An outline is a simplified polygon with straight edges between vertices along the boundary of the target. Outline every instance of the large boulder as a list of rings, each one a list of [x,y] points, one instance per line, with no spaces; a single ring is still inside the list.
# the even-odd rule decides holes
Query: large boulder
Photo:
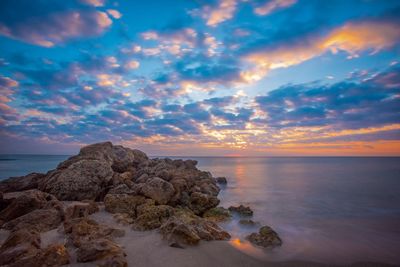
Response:
[[[150,230],[158,228],[170,217],[174,214],[174,210],[171,206],[167,205],[161,205],[145,204],[137,207],[137,216],[134,222],[134,228],[137,230]]]
[[[63,218],[61,212],[53,208],[49,208],[47,209],[38,209],[19,217],[4,224],[3,227],[4,229],[16,231],[22,229],[35,230],[39,232],[45,232],[57,228],[61,223]]]
[[[110,227],[106,225],[97,223],[96,221],[85,217],[81,218],[77,218],[64,222],[64,231],[68,236],[71,243],[76,247],[80,247],[83,242],[87,242],[93,240],[103,238],[111,239],[115,237],[122,237],[125,233],[123,230]]]
[[[280,237],[278,235],[271,227],[267,226],[264,226],[260,228],[258,233],[251,233],[247,238],[250,242],[258,246],[265,247],[269,247],[271,248],[282,245],[282,241]]]
[[[51,266],[53,267],[65,265],[70,262],[70,256],[65,246],[61,244],[53,244],[45,248],[40,250],[34,255],[29,255],[21,258],[8,265],[8,267],[42,267],[46,266],[50,267]]]
[[[100,261],[100,266],[127,267],[127,262],[125,258],[125,254],[121,247],[117,244],[109,239],[101,238],[102,239],[90,240],[92,241],[83,242],[77,250],[77,261],[81,262]]]
[[[40,209],[52,204],[54,202],[58,202],[56,198],[52,195],[35,189],[26,191],[16,198],[12,200],[10,204],[4,209],[0,213],[0,220],[7,222],[14,219],[26,214],[37,209]]]
[[[106,162],[98,160],[90,160],[84,159],[69,165],[66,169],[56,170],[48,175],[39,186],[41,190],[52,194],[61,200],[79,200],[90,199],[94,200],[99,198],[104,191],[112,177],[113,173],[110,165],[106,164]]]
[[[129,214],[132,218],[136,217],[136,210],[137,206],[144,204],[150,201],[151,203],[151,200],[144,198],[146,197],[140,196],[136,196],[125,194],[107,194],[105,198],[104,199],[105,210],[111,213],[125,213]]]
[[[195,245],[201,240],[211,241],[212,240],[226,240],[230,239],[230,235],[222,229],[215,223],[197,216],[191,211],[187,209],[176,209],[174,215],[169,218],[160,228],[160,231],[166,240],[173,244],[180,244]]]
[[[45,177],[45,174],[39,173],[31,173],[29,174],[24,176],[18,177],[11,177],[8,179],[0,182],[0,191],[3,192],[10,192],[28,190],[37,188],[38,186],[39,181]]]
[[[145,196],[150,198],[156,201],[157,204],[159,204],[163,205],[168,203],[171,199],[175,192],[175,190],[172,184],[158,177],[154,177],[154,178],[147,180],[145,184],[143,185],[141,189],[141,193]]]
[[[25,257],[35,256],[40,248],[41,239],[40,241],[40,235],[37,231],[24,229],[19,230],[11,233],[5,241],[0,248],[0,266],[14,263]]]
[[[229,220],[231,217],[230,211],[229,210],[222,207],[216,207],[206,211],[203,215],[203,219],[204,218],[211,221],[217,222],[221,222]]]
[[[201,215],[206,211],[217,206],[220,202],[218,198],[215,196],[198,192],[195,192],[190,195],[190,207],[193,212],[197,215]]]
[[[86,199],[97,200],[102,200],[107,192],[110,185],[126,182],[130,182],[134,175],[136,166],[148,160],[147,155],[139,150],[134,150],[120,146],[113,146],[111,142],[104,142],[83,147],[78,155],[71,157],[58,165],[57,169],[49,172],[44,178],[40,180],[38,187],[43,191],[53,194],[60,200],[82,200]]]

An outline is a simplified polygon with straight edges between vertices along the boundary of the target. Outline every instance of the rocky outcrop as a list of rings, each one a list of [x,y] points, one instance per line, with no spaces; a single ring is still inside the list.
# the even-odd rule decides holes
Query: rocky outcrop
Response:
[[[56,198],[52,195],[45,193],[35,189],[26,191],[22,194],[16,198],[12,200],[10,204],[4,209],[0,213],[0,220],[6,222],[12,220],[28,213],[35,210],[54,206],[60,204]]]
[[[111,213],[118,222],[131,225],[134,230],[150,230],[159,228],[161,233],[177,247],[181,244],[196,244],[201,240],[224,240],[230,238],[229,234],[220,228],[215,222],[226,220],[230,217],[229,211],[222,208],[215,208],[219,205],[217,180],[209,173],[197,169],[197,160],[149,159],[146,154],[140,151],[113,145],[109,142],[90,145],[82,148],[78,155],[71,157],[46,174],[33,174],[16,178],[0,183],[7,190],[25,188],[39,188],[29,190],[12,200],[1,199],[0,224],[6,229],[17,232],[24,229],[29,231],[44,232],[58,227],[63,222],[65,233],[68,237],[68,244],[76,247],[79,262],[95,261],[106,266],[122,266],[126,263],[123,252],[114,241],[114,237],[123,234],[123,231],[100,224],[90,219],[90,215],[100,209],[95,201],[104,201],[105,210]]]
[[[77,261],[82,262],[97,261],[100,266],[119,266],[124,267],[128,265],[125,258],[125,254],[120,246],[112,240],[113,238],[122,236],[126,233],[122,230],[113,228],[106,225],[100,224],[93,220],[84,217],[82,218],[75,218],[64,223],[64,232],[68,235],[70,243],[77,248]]]
[[[271,227],[267,226],[264,226],[260,228],[258,233],[254,233],[250,234],[247,238],[250,242],[258,246],[264,247],[267,248],[271,248],[282,245],[282,241],[280,237],[278,235]]]
[[[226,221],[230,219],[231,217],[230,211],[229,210],[222,207],[218,207],[207,210],[203,215],[203,219],[204,218],[211,221],[218,222]]]
[[[211,221],[202,218],[195,215],[191,210],[187,209],[176,209],[174,216],[172,216],[164,223],[162,225],[160,229],[160,233],[164,236],[164,238],[170,242],[170,244],[178,244],[195,245],[201,240],[211,241],[212,240],[228,240],[230,237],[229,233],[221,229],[218,225]]]
[[[46,192],[53,194],[60,200],[82,200],[86,199],[97,200],[101,200],[104,196],[109,186],[113,181],[113,177],[131,170],[132,176],[135,171],[135,166],[149,159],[143,152],[122,147],[123,146],[113,146],[111,142],[106,142],[87,146],[82,148],[79,154],[70,158],[64,162],[60,163],[56,170],[51,171],[39,182],[39,189]]]
[[[160,178],[156,177],[150,179],[149,178],[141,189],[141,193],[145,196],[150,198],[156,201],[157,204],[159,204],[163,205],[168,203],[171,199],[175,192],[175,190],[172,184]]]
[[[35,230],[39,232],[45,232],[57,228],[61,223],[63,219],[61,213],[57,210],[53,208],[48,208],[44,209],[38,209],[19,217],[4,224],[3,227],[4,229],[16,231],[17,230],[24,229]]]
[[[40,235],[37,231],[22,229],[19,230],[11,233],[0,248],[0,264],[1,266],[18,262],[20,260],[26,257],[30,257],[35,256],[40,248],[40,242],[41,244]]]
[[[253,212],[250,207],[241,205],[237,206],[231,206],[227,209],[229,209],[229,211],[237,213],[240,215],[245,216],[252,216],[253,214]]]
[[[45,177],[45,174],[39,173],[31,173],[29,174],[24,176],[18,177],[12,177],[8,179],[1,182],[0,183],[0,191],[5,193],[8,192],[22,191],[31,189],[35,189],[38,188],[39,181]]]

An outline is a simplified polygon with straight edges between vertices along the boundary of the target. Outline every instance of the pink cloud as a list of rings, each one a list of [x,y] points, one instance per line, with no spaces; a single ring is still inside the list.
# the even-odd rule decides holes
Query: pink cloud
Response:
[[[298,1],[296,0],[271,0],[269,1],[268,1],[263,5],[254,9],[254,12],[258,15],[268,15],[275,11],[280,9],[287,8],[293,5]]]
[[[41,18],[36,17],[27,19],[11,26],[0,23],[0,34],[8,37],[44,47],[50,47],[70,41],[70,40],[82,37],[91,37],[100,35],[108,28],[112,25],[112,21],[106,13],[98,11],[67,11],[69,12],[53,13]]]

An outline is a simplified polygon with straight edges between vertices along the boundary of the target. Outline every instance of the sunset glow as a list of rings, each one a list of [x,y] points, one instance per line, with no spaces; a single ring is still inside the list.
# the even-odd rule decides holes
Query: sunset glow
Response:
[[[250,1],[234,0],[196,1],[177,1],[173,5],[163,1],[119,1],[93,0],[53,1],[5,1],[0,4],[0,153],[29,153],[72,154],[82,145],[107,140],[146,151],[149,155],[228,156],[400,156],[400,26],[398,1],[321,1],[281,0]]]

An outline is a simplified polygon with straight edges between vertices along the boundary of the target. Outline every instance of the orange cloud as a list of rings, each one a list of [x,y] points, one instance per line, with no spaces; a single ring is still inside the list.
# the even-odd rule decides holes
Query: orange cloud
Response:
[[[214,9],[210,9],[208,6],[203,12],[203,18],[207,19],[206,25],[214,27],[218,25],[218,24],[223,22],[232,18],[237,7],[237,1],[235,0],[220,0],[218,6]]]
[[[327,36],[311,37],[297,41],[297,43],[285,45],[274,48],[269,48],[249,54],[244,57],[244,60],[252,65],[248,70],[241,72],[242,79],[248,82],[258,81],[264,77],[271,69],[284,68],[299,64],[329,51],[336,54],[339,50],[347,53],[352,57],[357,56],[357,53],[370,50],[374,53],[393,46],[400,41],[400,24],[389,22],[370,21],[366,22],[360,22],[348,23],[341,27],[333,30]]]

